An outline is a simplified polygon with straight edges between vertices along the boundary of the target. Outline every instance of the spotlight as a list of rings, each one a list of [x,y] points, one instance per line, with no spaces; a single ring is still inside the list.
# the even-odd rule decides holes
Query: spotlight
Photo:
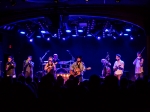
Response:
[[[28,40],[31,42],[33,42],[33,39]]]
[[[84,31],[82,30],[78,30],[79,33],[82,33]]]
[[[102,39],[100,38],[102,37],[97,37],[98,40]]]
[[[50,38],[47,38],[47,41],[50,41]]]
[[[37,38],[41,38],[41,36],[36,36]]]
[[[76,37],[78,35],[73,35],[71,36]]]
[[[66,30],[67,33],[71,33],[71,30]]]
[[[130,40],[133,40],[133,37],[130,37]]]
[[[113,36],[114,39],[117,39],[115,38],[117,37]]]
[[[126,29],[127,32],[130,32],[132,30],[130,29]]]
[[[124,36],[128,36],[128,34],[124,34]]]
[[[93,36],[90,34],[86,35],[89,36]]]
[[[67,39],[63,38],[61,39],[65,41]]]
[[[25,32],[23,31],[21,31],[20,34],[25,34]]]

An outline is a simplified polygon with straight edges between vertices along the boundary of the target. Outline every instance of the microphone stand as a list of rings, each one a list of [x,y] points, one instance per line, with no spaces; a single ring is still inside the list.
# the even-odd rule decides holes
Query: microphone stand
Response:
[[[40,58],[40,63],[42,64],[40,64],[42,68],[41,70],[43,71],[43,67],[42,66],[44,57],[46,56],[49,51],[45,52],[45,54],[41,57]]]
[[[69,54],[72,58],[72,60],[70,60],[70,67],[71,65],[71,61],[74,61],[75,59],[71,53],[70,52],[69,50],[68,52]]]

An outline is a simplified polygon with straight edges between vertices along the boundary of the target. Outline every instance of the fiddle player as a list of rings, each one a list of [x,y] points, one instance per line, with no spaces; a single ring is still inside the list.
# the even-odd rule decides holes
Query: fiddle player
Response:
[[[49,57],[48,62],[48,64],[47,62],[44,68],[44,70],[45,70],[47,74],[51,74],[54,75],[55,79],[56,78],[55,74],[56,75],[55,73],[56,69],[55,63],[53,61],[53,57]]]
[[[25,78],[29,77],[33,78],[33,74],[34,62],[32,60],[32,56],[28,56],[27,60],[24,61],[23,66],[23,73],[24,71]]]
[[[6,76],[9,77],[16,78],[15,67],[16,69],[16,63],[14,61],[12,56],[9,56],[8,58],[8,62],[6,64],[6,69],[5,67],[6,72]]]
[[[116,54],[116,60],[113,67],[114,71],[114,75],[118,78],[119,81],[122,75],[123,75],[124,65],[124,61],[121,60],[121,55],[120,54]]]
[[[74,76],[79,78],[79,82],[81,82],[83,79],[83,73],[85,70],[85,66],[83,62],[82,63],[82,58],[79,56],[78,55],[76,62],[73,63],[70,67],[71,74],[74,75]]]
[[[133,63],[135,66],[135,77],[136,79],[141,78],[143,78],[143,71],[144,73],[143,68],[144,59],[142,57],[140,52],[137,52],[137,57],[134,61]]]

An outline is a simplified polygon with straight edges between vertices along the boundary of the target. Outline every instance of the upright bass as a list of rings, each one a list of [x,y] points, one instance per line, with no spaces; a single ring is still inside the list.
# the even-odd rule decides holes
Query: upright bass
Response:
[[[102,75],[104,77],[105,77],[111,74],[111,67],[110,69],[111,63],[109,61],[110,59],[108,51],[107,54],[106,58],[101,60],[102,64],[103,64]]]

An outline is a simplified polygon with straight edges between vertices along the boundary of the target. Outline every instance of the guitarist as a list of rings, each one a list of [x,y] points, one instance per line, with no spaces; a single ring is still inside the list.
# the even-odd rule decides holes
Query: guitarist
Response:
[[[120,54],[116,54],[116,58],[117,62],[116,60],[113,67],[114,71],[114,75],[118,78],[119,81],[123,73],[124,67],[124,63],[121,59],[121,55]]]
[[[76,76],[74,77],[78,77],[80,82],[83,80],[83,73],[85,70],[85,66],[83,62],[82,61],[82,57],[78,56],[76,62],[73,63],[70,67],[70,74]]]

